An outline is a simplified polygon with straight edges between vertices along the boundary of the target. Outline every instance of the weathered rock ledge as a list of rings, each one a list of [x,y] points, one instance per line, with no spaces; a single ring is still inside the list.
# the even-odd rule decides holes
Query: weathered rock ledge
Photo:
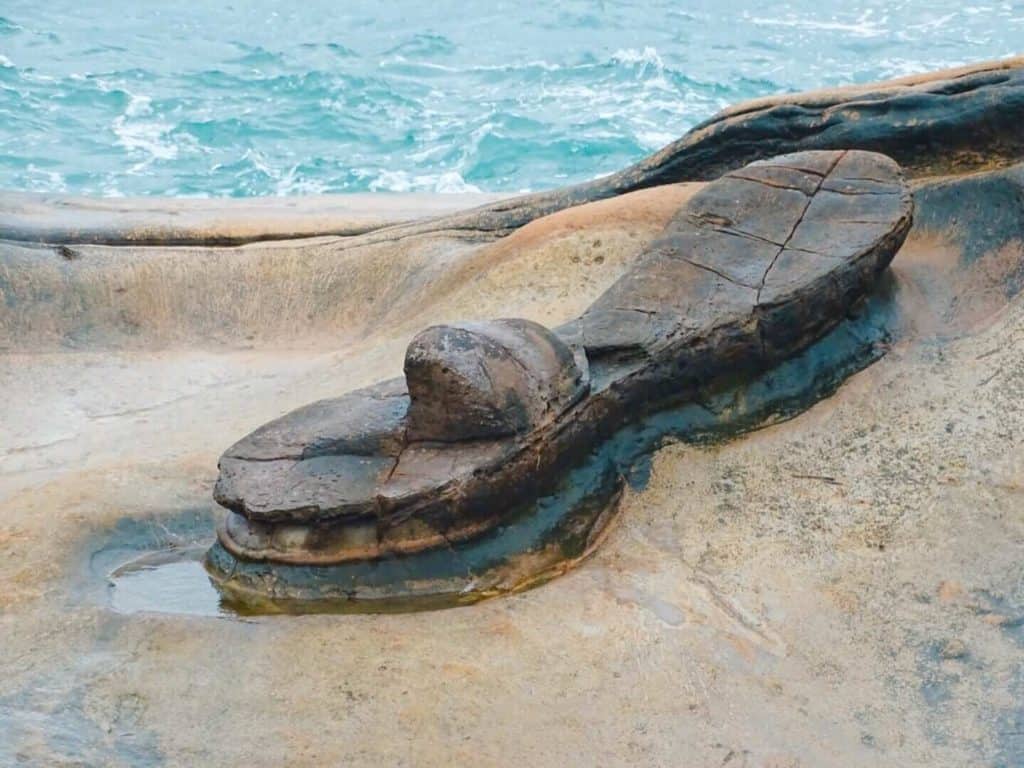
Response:
[[[330,236],[351,237],[420,219],[427,219],[507,196],[490,194],[360,194],[278,198],[221,199],[173,198],[92,198],[46,194],[0,192],[0,232],[5,240],[53,244],[102,244],[118,246],[173,246],[196,245],[228,246],[254,242]]]

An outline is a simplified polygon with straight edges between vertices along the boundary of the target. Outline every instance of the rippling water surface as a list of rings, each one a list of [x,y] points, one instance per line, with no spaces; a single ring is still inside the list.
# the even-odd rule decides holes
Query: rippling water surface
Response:
[[[142,0],[5,0],[0,6],[0,188],[110,195],[248,196],[360,191],[514,191],[544,189],[609,173],[658,148],[729,103],[768,93],[885,78],[1024,51],[1024,1],[973,4],[959,0],[839,2],[835,0],[672,2],[609,0],[556,0],[547,3],[287,0],[238,0],[236,4]]]

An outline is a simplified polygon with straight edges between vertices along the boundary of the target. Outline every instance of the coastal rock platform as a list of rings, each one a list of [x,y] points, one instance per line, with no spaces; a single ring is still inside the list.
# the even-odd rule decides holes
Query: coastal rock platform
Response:
[[[138,558],[205,551],[213,542],[215,463],[230,441],[305,405],[400,377],[410,341],[426,327],[514,316],[555,330],[579,317],[630,270],[704,183],[757,157],[702,178],[676,168],[670,181],[581,200],[561,191],[544,203],[482,202],[474,211],[391,225],[359,234],[215,245],[199,240],[171,247],[9,238],[0,243],[0,409],[0,765],[406,765],[609,764],[931,766],[1017,765],[1024,761],[1022,730],[1022,455],[1024,371],[1024,161],[1004,136],[967,130],[958,148],[931,142],[918,161],[888,145],[863,148],[895,157],[910,179],[914,225],[870,296],[816,344],[738,389],[726,388],[679,416],[688,427],[650,445],[639,432],[623,435],[626,481],[601,544],[586,562],[547,586],[463,609],[390,615],[236,615],[216,603],[196,608],[194,581],[141,606],[115,602],[107,577]],[[1021,71],[1011,60],[957,73],[853,90],[860,94],[939,88],[955,99],[956,84]],[[761,103],[728,111],[738,117],[778,106]],[[703,438],[719,422],[738,429]]]

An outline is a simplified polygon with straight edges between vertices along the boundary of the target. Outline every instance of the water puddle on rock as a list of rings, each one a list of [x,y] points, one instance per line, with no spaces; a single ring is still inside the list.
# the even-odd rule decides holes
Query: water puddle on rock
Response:
[[[186,614],[202,616],[224,616],[238,613],[222,597],[213,584],[203,565],[206,547],[195,546],[145,554],[119,567],[109,575],[110,591],[110,605],[116,612],[129,614],[143,612]]]
[[[106,556],[111,608],[122,613],[157,612],[217,617],[280,613],[348,613],[403,612],[452,607],[536,586],[564,573],[594,551],[615,512],[625,482],[641,490],[646,484],[653,452],[669,441],[703,443],[723,440],[797,414],[833,393],[846,378],[878,359],[887,350],[892,322],[890,295],[883,289],[855,314],[810,348],[757,378],[708,393],[701,401],[654,413],[626,427],[597,447],[584,464],[570,471],[555,492],[510,515],[507,523],[474,539],[413,555],[329,566],[297,566],[236,560],[217,543],[211,549],[213,520],[210,510],[191,516],[175,534],[173,522],[126,522],[119,541],[109,540],[105,549],[120,552],[117,559]],[[168,532],[154,537],[158,527]]]

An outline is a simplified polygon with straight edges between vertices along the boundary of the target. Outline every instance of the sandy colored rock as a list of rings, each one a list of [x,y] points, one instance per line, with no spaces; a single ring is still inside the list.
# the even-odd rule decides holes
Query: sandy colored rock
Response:
[[[962,234],[985,231],[986,209],[978,190],[1007,190],[1005,174],[968,179],[976,206],[952,227],[931,208],[953,197],[952,181],[929,182],[915,192],[918,223],[892,266],[895,289],[914,310],[890,353],[806,414],[723,445],[666,445],[652,460],[649,482],[629,493],[606,545],[582,568],[541,589],[436,615],[267,617],[237,621],[154,613],[123,616],[107,608],[107,569],[143,550],[202,540],[219,443],[293,407],[399,374],[411,330],[387,323],[343,350],[166,348],[159,334],[152,349],[2,356],[0,378],[9,398],[3,421],[0,631],[0,763],[188,766],[198,764],[506,765],[513,760],[555,766],[590,758],[615,766],[670,764],[684,754],[693,766],[747,765],[968,766],[1018,762],[1020,631],[1004,619],[1024,612],[1019,590],[1021,410],[1016,406],[1024,383],[1024,313],[1004,288],[999,306],[969,307],[974,291],[993,296],[1021,232],[978,252]],[[427,323],[454,320],[483,295],[497,316],[533,305],[535,318],[553,325],[581,312],[546,283],[547,306],[537,306],[532,252],[508,252],[490,265],[502,282],[481,278],[463,293],[438,294],[423,310]],[[590,303],[619,273],[613,249],[596,265],[589,236],[571,238],[580,261],[555,260]],[[943,661],[938,651],[954,635],[970,649],[970,662]]]
[[[0,581],[0,765],[356,765],[675,765],[1009,766],[1023,763],[1021,593],[1024,312],[1019,296],[1024,252],[1020,169],[920,181],[914,186],[915,224],[876,297],[890,333],[884,356],[811,409],[728,442],[666,444],[638,468],[604,546],[583,566],[541,589],[439,614],[226,618],[112,611],[107,576],[138,554],[208,545],[215,461],[225,442],[297,407],[400,376],[407,342],[424,326],[517,315],[554,328],[578,316],[629,268],[699,185],[662,187],[541,218],[501,241],[485,243],[449,236],[342,248],[338,243],[266,244],[226,249],[109,249],[91,245],[70,261],[53,250],[0,243],[0,339]],[[951,638],[963,642],[967,657],[942,658]],[[743,401],[711,406],[743,411]]]
[[[278,197],[239,199],[95,198],[10,192],[0,192],[0,229],[5,239],[52,244],[165,245],[227,245],[330,235],[351,236],[464,209],[504,196],[481,194],[361,194]],[[76,250],[63,249],[64,258],[76,259]]]

